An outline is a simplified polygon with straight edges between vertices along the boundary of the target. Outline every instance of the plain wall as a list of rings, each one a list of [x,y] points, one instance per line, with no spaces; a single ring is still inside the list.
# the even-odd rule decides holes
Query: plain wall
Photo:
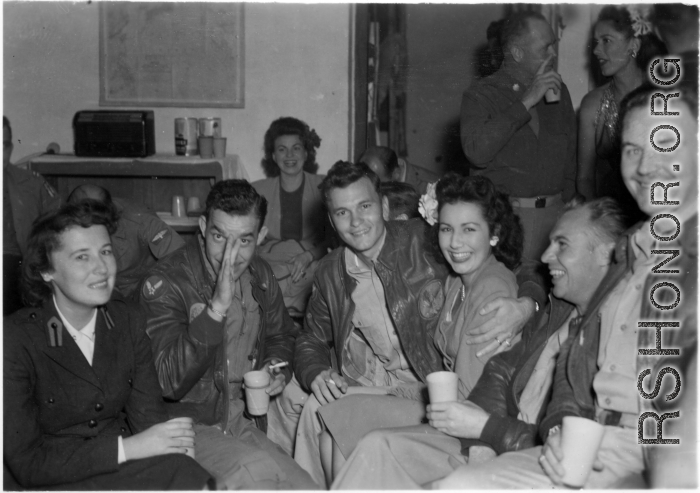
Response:
[[[245,3],[244,10],[245,107],[240,109],[159,107],[153,108],[156,119],[156,152],[174,154],[174,118],[187,116],[196,117],[214,116],[222,118],[223,133],[228,139],[228,154],[238,154],[252,181],[264,177],[260,164],[264,134],[271,121],[280,116],[295,116],[307,122],[323,139],[317,158],[322,174],[338,159],[349,159],[349,100],[350,6],[346,4],[279,4]],[[99,3],[41,2],[4,2],[4,114],[11,120],[15,143],[13,162],[28,154],[44,151],[49,142],[58,142],[63,152],[73,152],[71,120],[76,111],[99,108]]]
[[[406,130],[408,145],[408,160],[421,166],[438,171],[443,171],[446,160],[450,159],[447,140],[452,135],[451,146],[458,146],[459,116],[462,93],[471,83],[478,71],[474,63],[474,54],[479,46],[486,43],[486,29],[489,23],[502,17],[504,12],[503,4],[473,4],[469,5],[449,4],[439,5],[429,4],[407,5],[407,42],[409,69],[408,73]]]

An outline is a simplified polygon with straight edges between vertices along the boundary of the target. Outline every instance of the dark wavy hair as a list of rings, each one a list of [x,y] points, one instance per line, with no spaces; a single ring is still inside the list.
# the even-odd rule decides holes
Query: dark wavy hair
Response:
[[[287,135],[295,135],[299,137],[307,153],[307,158],[303,167],[304,171],[315,174],[319,168],[316,162],[316,148],[320,147],[321,139],[314,130],[309,127],[306,123],[296,118],[290,117],[282,117],[272,122],[265,134],[264,141],[264,151],[265,155],[261,162],[264,172],[267,177],[274,177],[279,176],[281,172],[278,166],[273,159],[276,138]]]
[[[328,210],[329,195],[332,190],[338,188],[345,188],[350,185],[365,177],[369,179],[378,195],[382,196],[380,179],[365,163],[361,162],[357,163],[353,163],[340,160],[333,165],[321,183],[318,188],[321,191],[324,204]]]
[[[260,195],[248,181],[240,179],[231,179],[217,182],[210,191],[207,197],[206,202],[205,216],[209,221],[211,211],[217,209],[229,214],[246,216],[253,212],[259,220],[258,229],[262,228],[266,218],[268,202],[264,196]]]
[[[117,218],[113,209],[93,199],[85,199],[75,203],[70,203],[65,205],[58,210],[39,217],[33,224],[27,244],[27,250],[23,259],[21,285],[23,301],[27,306],[39,306],[52,296],[53,292],[50,284],[43,280],[41,273],[50,271],[54,268],[51,262],[51,253],[61,247],[61,235],[70,228],[75,227],[88,228],[95,225],[104,225],[110,236],[117,230]]]
[[[463,176],[456,173],[448,173],[439,180],[436,187],[436,193],[438,204],[438,213],[447,204],[455,204],[460,202],[473,203],[479,205],[489,228],[489,236],[498,236],[499,240],[496,246],[492,248],[495,258],[512,270],[520,264],[523,248],[523,230],[519,217],[514,213],[508,194],[498,191],[491,180],[482,176]],[[431,244],[435,259],[444,259],[438,243],[439,222],[430,229]]]
[[[381,183],[381,192],[383,196],[387,197],[389,203],[390,215],[392,220],[405,213],[408,219],[420,217],[419,208],[419,204],[420,196],[413,186],[409,184],[401,182],[390,181]]]
[[[623,35],[628,39],[635,37],[630,13],[627,7],[610,5],[605,7],[600,11],[597,22],[610,22],[615,30]],[[645,72],[651,60],[666,52],[666,46],[654,33],[648,33],[638,37],[640,40],[640,49],[635,59],[638,67]]]

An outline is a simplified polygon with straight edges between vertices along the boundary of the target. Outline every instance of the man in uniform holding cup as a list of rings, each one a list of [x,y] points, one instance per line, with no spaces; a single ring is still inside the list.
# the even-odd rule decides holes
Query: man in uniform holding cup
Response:
[[[514,207],[521,219],[525,234],[523,257],[538,260],[548,245],[548,235],[564,205],[575,193],[576,159],[576,118],[569,93],[559,74],[554,71],[557,38],[546,20],[539,14],[532,12],[520,12],[505,20],[501,39],[505,56],[503,64],[495,74],[477,81],[464,93],[461,114],[461,139],[463,150],[473,166],[472,173],[486,176],[509,193]]]
[[[268,264],[255,255],[256,247],[265,237],[266,229],[263,225],[268,203],[245,180],[226,180],[215,184],[207,198],[205,213],[199,218],[200,234],[193,236],[182,249],[168,256],[151,269],[141,285],[140,296],[147,318],[147,332],[152,341],[155,363],[166,404],[172,416],[192,416],[197,437],[194,457],[228,489],[316,489],[314,482],[282,449],[267,438],[244,413],[243,377],[252,370],[270,375],[264,391],[272,397],[280,394],[291,379],[291,366],[296,335],[293,323],[287,314],[279,287]],[[264,415],[266,410],[255,408],[250,415]]]

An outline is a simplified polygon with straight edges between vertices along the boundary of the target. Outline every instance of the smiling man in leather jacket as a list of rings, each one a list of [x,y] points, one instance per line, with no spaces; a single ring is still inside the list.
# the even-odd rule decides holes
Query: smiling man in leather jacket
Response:
[[[267,201],[245,180],[229,180],[216,183],[207,197],[205,214],[199,218],[200,234],[193,236],[184,247],[163,259],[150,270],[140,287],[141,303],[147,315],[147,332],[152,341],[156,369],[170,416],[192,416],[196,433],[195,458],[228,489],[316,489],[308,475],[283,450],[268,439],[245,414],[242,385],[243,374],[254,369],[265,370],[271,374],[271,383],[266,391],[272,396],[280,394],[292,375],[289,367],[272,371],[269,365],[285,361],[291,364],[296,333],[284,305],[281,292],[268,264],[255,255],[256,246],[264,239]]]
[[[571,204],[556,224],[550,236],[553,240],[541,259],[548,265],[554,279],[554,293],[546,307],[535,316],[524,329],[522,340],[510,350],[493,356],[486,365],[478,381],[465,402],[454,403],[443,410],[432,405],[427,408],[431,426],[423,425],[374,431],[362,439],[333,484],[333,489],[413,489],[425,486],[450,474],[460,463],[467,472],[476,460],[493,456],[493,452],[472,448],[486,446],[500,454],[510,451],[525,449],[539,444],[538,427],[549,399],[556,358],[561,344],[566,338],[570,324],[578,323],[599,283],[607,272],[611,251],[624,228],[620,208],[610,199],[602,199],[588,204]],[[565,281],[561,273],[567,271]],[[463,480],[464,487],[471,484]]]
[[[297,340],[295,355],[295,374],[302,388],[313,394],[304,407],[297,435],[295,458],[321,485],[325,480],[319,450],[320,423],[314,420],[315,409],[348,393],[348,386],[390,386],[423,382],[429,373],[443,370],[442,360],[434,344],[433,336],[444,300],[444,282],[448,274],[445,265],[438,262],[424,246],[426,223],[422,219],[388,222],[388,201],[380,193],[380,179],[365,163],[354,164],[340,161],[333,166],[320,186],[333,226],[345,244],[322,259],[315,276],[313,292],[307,308],[304,330]],[[518,277],[521,298],[510,300],[509,313],[516,319],[505,324],[508,335],[522,327],[535,310],[534,299],[543,304],[545,291],[533,278],[532,273],[524,270]],[[519,304],[527,305],[528,309],[521,311]],[[488,335],[497,340],[499,332]]]

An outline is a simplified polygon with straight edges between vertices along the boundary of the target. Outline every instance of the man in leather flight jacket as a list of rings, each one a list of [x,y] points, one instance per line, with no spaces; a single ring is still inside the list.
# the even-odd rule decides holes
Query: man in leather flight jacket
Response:
[[[444,301],[444,282],[448,274],[445,265],[437,261],[424,245],[427,225],[423,219],[388,222],[388,202],[381,195],[379,178],[367,165],[338,162],[331,169],[320,187],[333,225],[345,245],[326,255],[318,267],[302,333],[297,339],[295,354],[295,374],[302,388],[317,397],[307,401],[300,422],[294,458],[319,482],[324,481],[318,449],[318,428],[309,431],[312,404],[316,401],[322,405],[338,398],[347,391],[348,385],[359,386],[392,385],[401,383],[424,382],[429,373],[443,370],[442,360],[434,344],[433,336]],[[536,303],[543,305],[546,298],[541,280],[535,273],[532,265],[528,264],[518,275],[520,299],[506,300],[514,305],[527,305],[527,309],[505,310],[518,319],[504,324],[509,335],[516,326],[522,327],[534,312]],[[374,333],[386,333],[384,341],[367,341],[356,335],[368,323],[379,329],[362,333],[366,337]],[[376,347],[393,349],[394,353],[377,355]],[[388,364],[381,363],[384,358],[391,360]],[[355,306],[358,299],[363,306]]]
[[[308,476],[283,450],[268,439],[244,413],[242,394],[242,374],[255,369],[269,371],[272,382],[266,391],[272,396],[279,394],[292,375],[289,367],[272,371],[269,365],[279,362],[292,362],[296,331],[284,305],[281,292],[268,264],[255,255],[256,246],[265,236],[264,221],[267,203],[245,180],[229,180],[216,183],[207,197],[205,214],[199,219],[201,233],[189,239],[185,247],[164,258],[149,271],[140,288],[141,303],[147,315],[147,332],[152,341],[155,365],[170,416],[186,416],[194,419],[196,459],[229,489],[316,489],[315,485]]]

